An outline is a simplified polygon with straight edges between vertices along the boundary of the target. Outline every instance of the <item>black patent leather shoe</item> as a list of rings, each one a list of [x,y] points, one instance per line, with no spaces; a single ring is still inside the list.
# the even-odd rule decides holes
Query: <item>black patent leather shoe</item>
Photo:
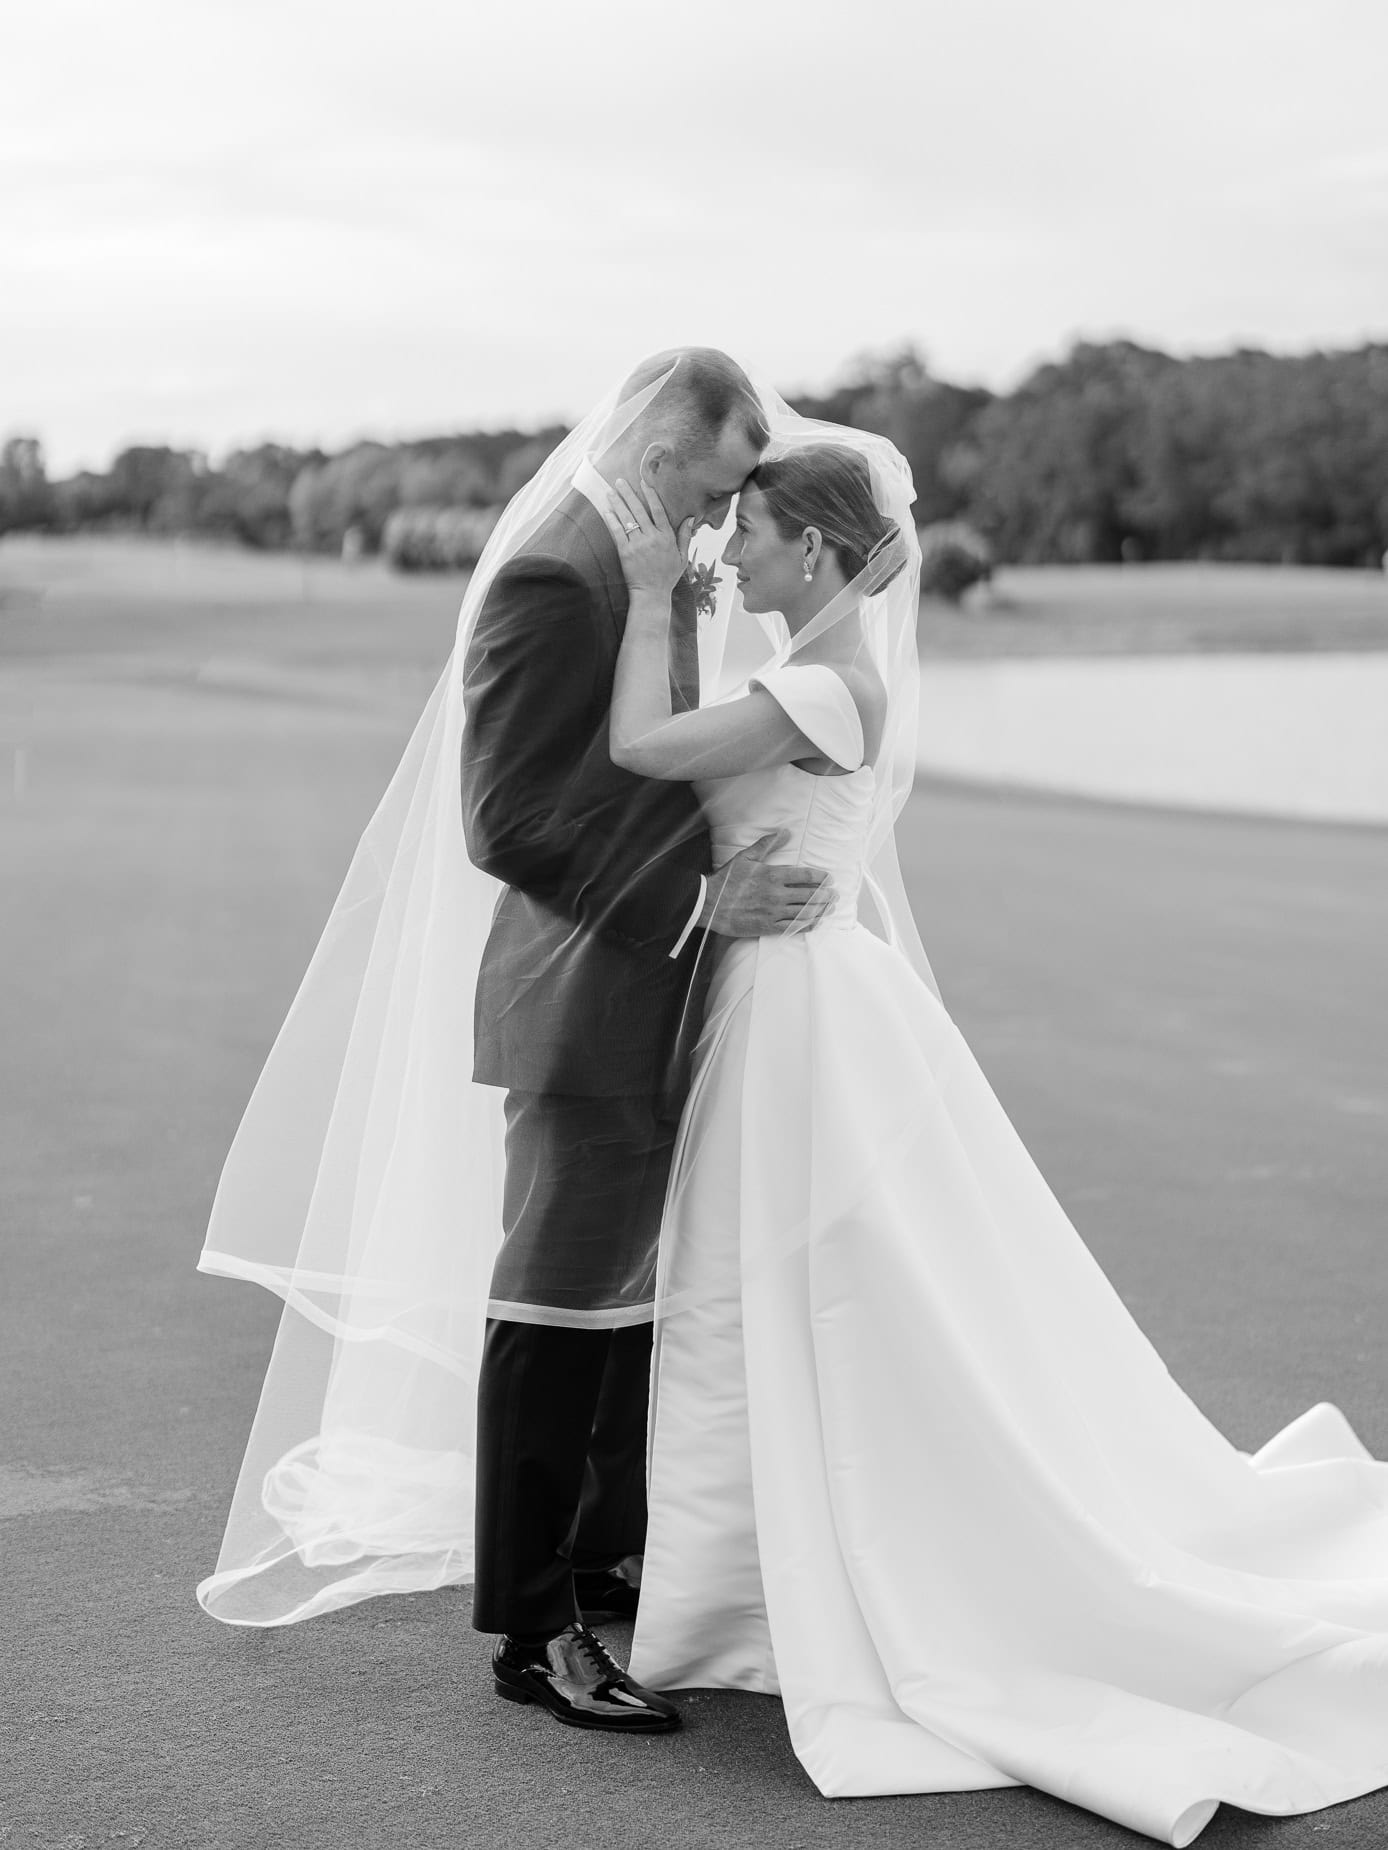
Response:
[[[492,1659],[495,1693],[509,1701],[541,1704],[561,1723],[578,1727],[632,1733],[667,1732],[681,1725],[679,1713],[672,1703],[635,1683],[614,1661],[591,1632],[575,1622],[542,1644],[522,1644],[505,1636],[499,1640]]]
[[[624,1557],[614,1567],[597,1570],[574,1569],[573,1581],[576,1600],[586,1624],[617,1619],[634,1619],[638,1610],[642,1560],[638,1554]]]

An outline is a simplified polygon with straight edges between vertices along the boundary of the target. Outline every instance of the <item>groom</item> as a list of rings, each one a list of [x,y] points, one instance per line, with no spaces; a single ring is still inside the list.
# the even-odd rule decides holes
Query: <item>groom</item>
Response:
[[[746,374],[717,350],[689,348],[651,358],[625,383],[623,400],[669,378],[610,451],[580,464],[570,494],[494,578],[477,619],[464,664],[463,824],[470,859],[505,883],[480,969],[476,1000],[474,1079],[507,1088],[503,1242],[494,1268],[479,1387],[474,1627],[501,1635],[492,1662],[498,1695],[542,1704],[568,1724],[622,1731],[663,1731],[679,1724],[674,1706],[628,1679],[587,1628],[584,1619],[634,1614],[646,1520],[644,1471],[655,1261],[664,1192],[710,965],[699,953],[705,932],[755,937],[812,921],[828,902],[818,870],[768,865],[769,837],[711,873],[708,836],[691,786],[645,779],[614,767],[608,752],[608,709],[628,598],[620,557],[628,519],[612,487],[619,478],[657,492],[673,526],[719,524],[768,442],[768,429]],[[669,669],[675,711],[699,704],[694,592],[683,580],[674,595]]]

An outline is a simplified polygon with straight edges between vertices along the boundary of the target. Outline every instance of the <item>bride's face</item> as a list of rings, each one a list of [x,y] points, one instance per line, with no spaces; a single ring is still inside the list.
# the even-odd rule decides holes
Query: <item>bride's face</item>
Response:
[[[747,488],[738,497],[735,530],[722,556],[723,563],[735,568],[745,610],[752,612],[782,612],[794,607],[804,590],[804,544],[800,537],[787,540],[780,535],[759,489]]]

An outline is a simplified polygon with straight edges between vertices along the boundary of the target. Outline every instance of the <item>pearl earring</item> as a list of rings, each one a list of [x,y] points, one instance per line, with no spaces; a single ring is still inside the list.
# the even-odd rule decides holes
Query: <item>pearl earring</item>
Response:
[[[813,577],[813,571],[811,567],[807,565],[804,572],[804,579],[807,583],[812,581]]]

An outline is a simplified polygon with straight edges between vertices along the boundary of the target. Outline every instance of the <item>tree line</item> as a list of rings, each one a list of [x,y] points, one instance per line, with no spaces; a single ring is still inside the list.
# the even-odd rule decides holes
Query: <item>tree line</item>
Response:
[[[1352,566],[1378,565],[1388,547],[1388,344],[1286,357],[1252,349],[1184,360],[1128,341],[1079,344],[1002,395],[937,379],[912,348],[860,360],[833,391],[791,400],[802,413],[888,434],[911,461],[919,524],[966,521],[983,535],[1000,561],[1055,562],[1216,559]],[[510,499],[566,433],[556,428],[465,433],[400,443],[360,442],[333,454],[270,443],[234,451],[214,467],[201,452],[147,444],[124,449],[106,470],[50,480],[38,439],[15,435],[0,450],[0,530],[194,534],[259,548],[377,551],[397,510],[473,510],[478,518],[452,523],[457,530],[486,532],[486,513]],[[401,517],[395,530],[416,531],[420,522]]]

